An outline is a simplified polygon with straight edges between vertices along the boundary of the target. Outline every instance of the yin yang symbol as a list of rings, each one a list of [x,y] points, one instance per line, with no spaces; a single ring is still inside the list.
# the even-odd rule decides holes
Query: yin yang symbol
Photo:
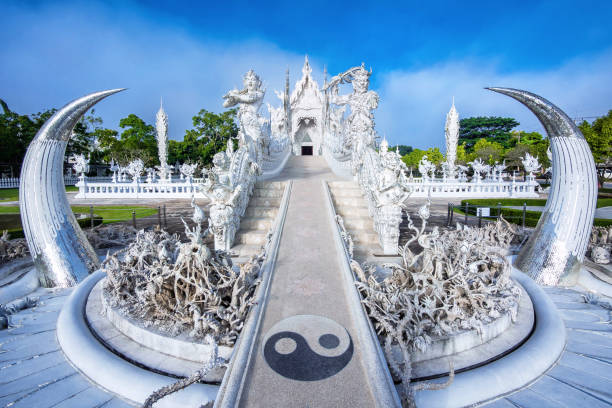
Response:
[[[296,315],[283,320],[277,323],[267,332],[263,342],[263,354],[266,362],[275,372],[287,378],[302,381],[317,381],[333,376],[342,370],[350,361],[353,355],[353,345],[351,337],[346,329],[333,320],[325,317],[313,315]]]

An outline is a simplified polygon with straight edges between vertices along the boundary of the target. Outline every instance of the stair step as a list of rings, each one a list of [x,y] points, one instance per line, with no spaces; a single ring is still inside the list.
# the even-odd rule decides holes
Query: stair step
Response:
[[[369,217],[348,217],[343,219],[345,227],[349,230],[363,230],[367,232],[371,232],[374,231],[374,226],[372,218],[368,216]]]
[[[358,189],[359,189],[359,185],[356,182],[352,181],[332,181],[328,182],[328,184],[332,189],[335,188]]]
[[[251,197],[250,201],[249,202],[249,206],[260,207],[279,207],[281,199],[280,198],[270,197]]]
[[[254,188],[253,194],[252,198],[259,197],[267,197],[278,198],[278,199],[282,198],[283,192],[285,190],[279,189]]]
[[[258,182],[255,184],[255,188],[260,189],[274,189],[283,190],[285,186],[285,182]]]
[[[257,230],[253,231],[243,232],[240,231],[236,234],[235,241],[236,244],[262,245],[266,244],[267,231],[262,231]]]
[[[354,243],[365,244],[379,244],[378,234],[374,233],[358,231],[349,231]]]
[[[278,208],[266,207],[251,206],[247,207],[245,215],[249,217],[263,217],[274,218],[278,212]]]
[[[362,193],[360,189],[343,189],[337,188],[339,189],[332,189],[331,191],[332,195],[334,198],[339,197],[357,197],[361,198],[363,197]]]
[[[367,204],[365,200],[361,197],[334,197],[333,200],[335,205],[338,206],[362,207],[363,207],[367,208]]]
[[[238,258],[241,258],[235,262],[239,262],[238,263],[242,262],[246,262],[250,257],[259,253],[262,249],[263,245],[243,244],[236,244],[231,248],[230,252]]]
[[[367,207],[362,207],[340,206],[336,206],[336,212],[344,218],[357,217],[364,217],[369,216],[369,212]]]
[[[240,230],[264,230],[266,231],[270,229],[274,222],[274,218],[270,217],[246,217],[241,220],[240,225]]]

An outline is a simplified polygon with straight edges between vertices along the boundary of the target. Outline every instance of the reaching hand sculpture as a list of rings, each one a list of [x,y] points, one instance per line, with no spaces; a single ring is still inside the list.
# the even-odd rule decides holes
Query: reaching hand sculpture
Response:
[[[360,67],[354,67],[343,73],[331,79],[328,88],[331,89],[331,102],[337,105],[349,105],[351,112],[346,120],[347,146],[351,148],[354,163],[353,170],[360,166],[360,158],[365,148],[369,147],[373,148],[375,143],[376,135],[374,128],[374,117],[372,110],[377,108],[379,100],[378,94],[372,90],[368,90],[369,84],[369,77],[372,73],[365,70],[363,63]],[[338,95],[338,85],[342,83],[350,83],[353,85],[353,93],[346,95]]]
[[[223,106],[228,107],[239,106],[238,113],[238,117],[243,137],[241,142],[247,145],[252,161],[256,163],[261,163],[261,159],[263,144],[267,142],[263,140],[270,136],[266,132],[267,128],[266,121],[259,113],[265,94],[265,90],[259,77],[253,70],[249,70],[245,75],[243,80],[244,86],[244,90],[230,90],[227,94],[223,96],[224,101]]]

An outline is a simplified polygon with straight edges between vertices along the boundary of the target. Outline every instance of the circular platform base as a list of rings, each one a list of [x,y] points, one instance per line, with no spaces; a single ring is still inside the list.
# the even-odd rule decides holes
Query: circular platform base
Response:
[[[521,290],[521,295],[518,306],[516,322],[513,323],[509,312],[488,324],[484,325],[480,333],[475,329],[461,332],[454,336],[433,340],[428,350],[424,353],[415,352],[412,368],[412,374],[416,381],[448,375],[451,361],[456,372],[483,365],[500,358],[514,350],[526,340],[533,330],[535,317],[531,299],[522,286],[518,284]]]
[[[118,311],[106,305],[102,289],[105,279],[101,279],[94,287],[88,297],[86,308],[86,319],[92,331],[104,345],[118,355],[142,367],[162,374],[179,377],[186,377],[202,367],[211,354],[211,347],[201,342],[188,340],[182,337],[173,337],[150,328],[146,328],[141,324],[123,315]],[[220,383],[225,372],[225,368],[220,368],[210,372],[205,378],[206,383]],[[230,361],[233,347],[219,346],[218,351],[220,357]]]
[[[102,272],[98,271],[87,278],[76,287],[64,305],[57,322],[57,339],[63,352],[72,365],[88,378],[92,383],[137,405],[142,405],[151,393],[163,387],[174,383],[177,379],[167,376],[161,375],[133,364],[118,356],[101,344],[91,331],[85,319],[85,307],[91,291],[98,281],[106,275]],[[180,391],[164,398],[156,403],[155,407],[200,407],[215,400],[219,387],[214,385],[195,383]]]

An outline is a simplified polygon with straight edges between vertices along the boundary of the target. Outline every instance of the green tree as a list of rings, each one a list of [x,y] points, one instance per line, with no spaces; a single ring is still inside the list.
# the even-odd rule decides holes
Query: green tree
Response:
[[[436,165],[440,165],[444,160],[444,156],[440,151],[438,147],[434,147],[436,148],[429,148],[426,152],[426,153],[428,160]]]
[[[389,146],[389,150],[393,150],[394,151],[397,149],[399,149],[399,153],[402,157],[409,153],[413,151],[413,150],[412,146],[404,145],[398,145],[390,147]]]
[[[464,165],[469,161],[467,152],[466,151],[465,144],[459,144],[457,147],[456,156],[456,160],[457,164],[462,164]]]
[[[402,157],[402,161],[410,168],[415,169],[417,168],[419,163],[422,158],[426,153],[426,151],[419,149],[414,149],[409,153],[405,155]]]
[[[514,118],[494,117],[468,117],[460,120],[460,126],[459,143],[464,144],[467,152],[473,152],[474,146],[478,140],[485,138],[498,143],[505,148],[511,147],[513,138],[510,132],[513,128],[520,124]]]
[[[588,143],[596,163],[605,163],[612,155],[612,110],[610,110],[607,115],[594,121],[592,125],[585,121],[582,122],[579,126],[580,129]]]
[[[19,173],[23,159],[29,145],[42,125],[48,119],[55,113],[55,109],[52,109],[30,115],[21,115],[10,110],[7,103],[0,99],[0,106],[2,106],[2,114],[0,114],[0,146],[3,146],[0,150],[0,163],[8,164],[11,168],[15,177]]]
[[[479,158],[489,164],[493,164],[497,161],[502,160],[504,153],[504,148],[500,143],[486,139],[482,138],[477,141],[474,145],[473,149],[473,153],[469,155],[471,159],[470,161],[476,159],[474,158]]]
[[[204,165],[210,164],[215,153],[226,150],[228,140],[236,138],[238,134],[238,127],[236,124],[236,109],[231,109],[222,113],[218,114],[202,109],[197,115],[192,118],[194,129],[187,130],[183,141],[184,145],[179,151],[188,159],[193,161],[197,161]]]
[[[138,158],[142,159],[147,167],[149,167],[159,164],[157,150],[157,144],[154,127],[150,125],[134,114],[130,114],[126,118],[122,118],[119,123],[119,127],[124,129],[120,135],[119,139],[116,138],[116,132],[108,131],[98,133],[100,146],[109,150],[106,155],[123,165]]]

